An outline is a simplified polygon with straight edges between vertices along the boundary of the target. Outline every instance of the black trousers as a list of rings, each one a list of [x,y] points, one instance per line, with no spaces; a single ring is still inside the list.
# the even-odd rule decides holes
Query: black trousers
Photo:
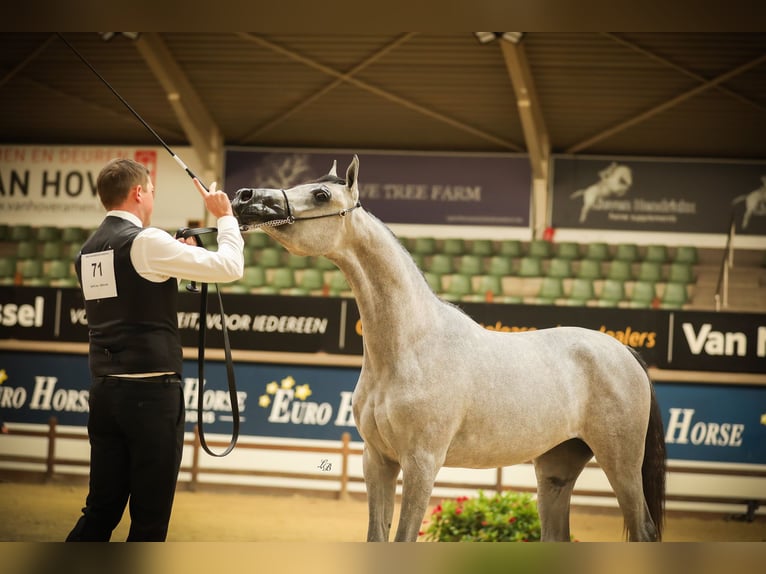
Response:
[[[109,541],[114,528],[118,525],[128,501],[131,523],[127,541],[162,541],[166,539],[183,449],[185,412],[180,378],[175,375],[149,379],[131,379],[104,377],[94,380],[90,391],[88,431],[91,448],[89,490],[82,515],[66,541]]]

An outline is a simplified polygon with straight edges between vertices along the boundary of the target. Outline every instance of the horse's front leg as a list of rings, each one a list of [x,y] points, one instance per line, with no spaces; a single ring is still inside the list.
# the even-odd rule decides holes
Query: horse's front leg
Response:
[[[402,462],[403,476],[403,485],[400,518],[395,538],[396,542],[416,542],[431,495],[436,476],[441,466],[441,462],[437,463],[432,453],[416,453],[407,456]]]
[[[380,541],[388,541],[392,522],[394,508],[396,484],[400,469],[399,463],[386,458],[366,444],[363,453],[363,468],[368,500],[368,524],[367,541],[371,542]]]

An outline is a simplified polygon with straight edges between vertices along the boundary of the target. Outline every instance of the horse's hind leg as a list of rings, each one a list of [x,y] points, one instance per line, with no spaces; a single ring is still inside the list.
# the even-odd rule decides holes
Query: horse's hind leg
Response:
[[[396,484],[400,469],[399,464],[384,457],[365,444],[363,455],[363,468],[368,500],[368,524],[367,541],[388,541],[393,517]]]
[[[560,444],[534,460],[534,464],[538,486],[538,508],[541,524],[541,541],[570,541],[570,499],[576,481],[592,454],[590,448],[583,442],[577,439],[573,439]]]
[[[623,440],[611,442],[605,449],[605,445],[593,446],[596,458],[607,477],[614,491],[625,521],[629,541],[654,541],[658,539],[658,531],[652,519],[644,496],[642,476],[642,464],[644,449],[644,442]]]

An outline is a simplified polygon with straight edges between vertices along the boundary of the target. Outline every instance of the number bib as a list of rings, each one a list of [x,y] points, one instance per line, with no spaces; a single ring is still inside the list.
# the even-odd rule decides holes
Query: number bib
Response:
[[[81,255],[81,276],[83,292],[85,300],[111,298],[117,296],[117,288],[114,270],[114,254],[113,250],[109,250],[100,252]]]

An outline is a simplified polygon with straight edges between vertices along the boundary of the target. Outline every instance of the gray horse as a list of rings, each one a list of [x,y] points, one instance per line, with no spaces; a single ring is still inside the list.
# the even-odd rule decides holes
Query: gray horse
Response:
[[[355,421],[364,442],[363,466],[369,505],[368,541],[389,540],[398,476],[402,473],[402,503],[395,541],[415,541],[431,496],[435,478],[441,467],[492,468],[533,461],[538,485],[538,505],[544,541],[569,541],[569,503],[575,482],[587,462],[595,455],[617,496],[629,540],[648,541],[661,539],[665,483],[665,444],[659,408],[645,366],[635,352],[604,333],[572,326],[519,333],[493,332],[481,327],[461,310],[435,296],[412,258],[387,227],[359,205],[358,159],[355,155],[343,181],[333,170],[318,180],[286,189],[240,189],[232,204],[242,227],[257,225],[295,254],[326,256],[343,271],[354,293],[364,328],[364,352],[361,373],[352,398]]]

